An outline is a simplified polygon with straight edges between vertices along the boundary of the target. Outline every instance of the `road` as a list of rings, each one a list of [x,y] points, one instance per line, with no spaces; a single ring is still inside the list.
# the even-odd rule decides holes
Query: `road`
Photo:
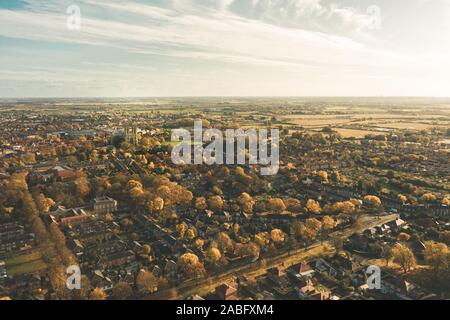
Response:
[[[217,286],[222,283],[226,282],[237,276],[253,273],[251,275],[263,274],[268,269],[283,264],[289,266],[301,262],[307,257],[312,257],[324,252],[325,248],[332,247],[331,241],[325,241],[322,243],[318,241],[308,246],[286,252],[271,258],[265,259],[266,263],[262,267],[259,260],[254,263],[246,263],[239,266],[235,266],[230,269],[218,274],[205,279],[198,280],[194,279],[185,281],[174,289],[158,292],[146,299],[184,299],[194,294],[202,294],[206,293],[210,290],[212,285]],[[354,233],[359,232],[378,226],[398,218],[398,214],[391,214],[378,217],[364,215],[361,219],[360,228],[349,228],[342,231],[335,232],[331,235],[341,236],[344,240],[349,237]]]

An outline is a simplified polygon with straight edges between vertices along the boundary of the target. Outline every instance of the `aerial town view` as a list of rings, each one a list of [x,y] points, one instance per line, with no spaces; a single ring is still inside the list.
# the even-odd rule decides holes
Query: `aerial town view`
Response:
[[[372,12],[354,1],[278,1],[278,9],[264,1],[45,1],[23,0],[0,3],[0,300],[176,300],[185,303],[176,314],[213,313],[213,309],[188,309],[191,301],[361,300],[450,300],[450,120],[449,61],[445,62],[426,32],[450,16],[450,3],[443,1],[410,1],[412,7],[401,14],[391,1],[378,1],[379,8],[387,13],[384,34],[359,21]],[[414,50],[413,39],[403,36],[405,15],[421,10],[424,27],[416,36],[429,39],[428,50]],[[270,303],[256,310],[242,308],[241,312],[273,313]],[[344,23],[338,17],[344,10],[360,27]],[[441,50],[450,49],[449,39],[440,39]],[[392,15],[402,22],[392,26]]]

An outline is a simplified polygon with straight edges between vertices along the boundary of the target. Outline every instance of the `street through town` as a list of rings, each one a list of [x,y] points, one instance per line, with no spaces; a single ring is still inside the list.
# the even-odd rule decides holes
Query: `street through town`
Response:
[[[266,258],[264,264],[261,264],[259,260],[253,263],[246,263],[232,268],[219,274],[203,279],[193,279],[185,281],[174,289],[158,292],[145,298],[150,300],[157,299],[185,299],[195,294],[205,294],[222,283],[228,282],[234,277],[249,274],[253,276],[264,274],[267,269],[283,264],[287,266],[295,264],[312,257],[325,254],[331,254],[335,251],[326,250],[326,248],[333,248],[330,239],[322,242],[318,241],[308,246],[286,252],[271,258]],[[329,236],[338,236],[346,239],[356,232],[360,232],[383,224],[398,218],[398,214],[389,214],[378,217],[366,215],[361,217],[361,223],[359,228],[350,227],[342,231],[336,231]]]

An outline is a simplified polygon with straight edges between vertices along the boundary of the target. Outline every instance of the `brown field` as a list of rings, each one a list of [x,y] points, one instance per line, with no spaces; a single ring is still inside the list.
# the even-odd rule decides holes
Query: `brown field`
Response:
[[[340,124],[345,124],[350,123],[350,119],[340,118],[336,118],[336,116],[331,116],[333,117],[320,117],[313,118],[315,117],[299,118],[287,119],[287,122],[294,125],[299,125],[305,127],[329,126],[332,126]]]
[[[350,137],[359,138],[363,138],[367,135],[385,135],[388,133],[387,132],[368,130],[349,129],[341,128],[334,128],[334,130],[338,132],[344,138],[352,138]]]
[[[376,113],[356,113],[352,115],[286,115],[280,119],[287,123],[300,126],[311,129],[319,129],[327,126],[332,127],[355,126],[356,128],[346,129],[339,129],[344,137],[362,137],[367,134],[383,134],[383,131],[377,129],[419,130],[424,130],[436,127],[448,127],[450,123],[439,115],[402,114]]]

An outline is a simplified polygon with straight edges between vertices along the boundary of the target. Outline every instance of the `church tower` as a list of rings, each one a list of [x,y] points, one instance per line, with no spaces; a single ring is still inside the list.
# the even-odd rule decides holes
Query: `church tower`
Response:
[[[137,127],[133,126],[131,127],[125,127],[124,129],[125,137],[125,141],[130,144],[135,145],[137,145],[139,142],[139,136]]]

